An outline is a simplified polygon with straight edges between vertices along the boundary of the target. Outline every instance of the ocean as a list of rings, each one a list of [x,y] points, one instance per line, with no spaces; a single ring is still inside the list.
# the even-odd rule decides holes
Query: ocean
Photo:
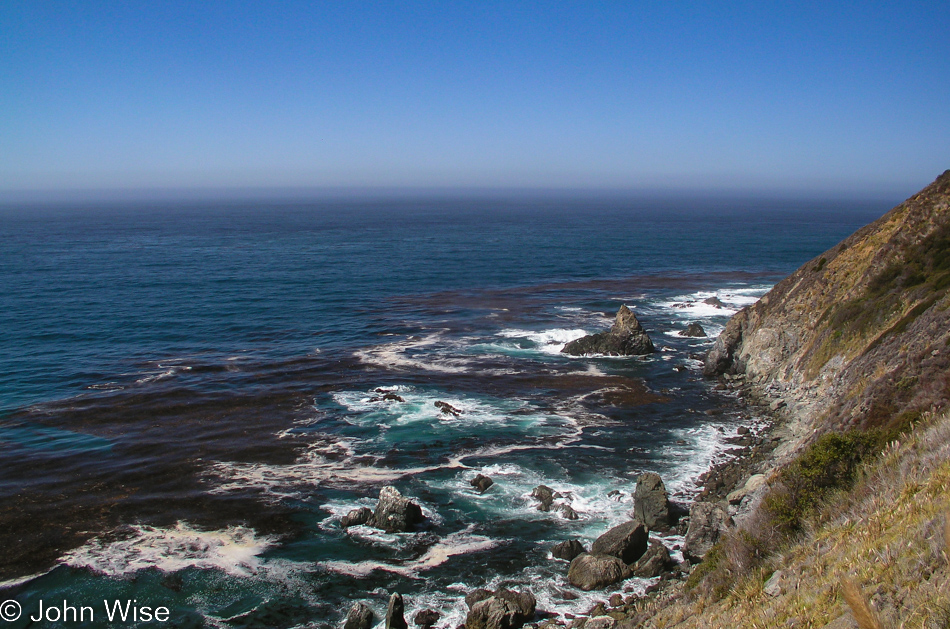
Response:
[[[762,296],[775,282],[890,208],[887,203],[626,200],[545,197],[295,202],[178,202],[4,207],[0,216],[0,599],[16,600],[24,614],[9,627],[54,626],[27,620],[42,605],[93,605],[97,617],[71,626],[107,626],[102,600],[134,600],[142,606],[166,607],[175,627],[336,627],[355,600],[370,603],[380,621],[390,592],[404,594],[408,618],[427,607],[443,614],[436,627],[454,627],[465,620],[464,594],[479,587],[529,588],[541,609],[558,614],[585,612],[603,593],[584,593],[566,583],[566,562],[550,557],[550,546],[566,539],[590,540],[629,517],[636,478],[643,471],[659,472],[675,500],[687,501],[697,492],[696,477],[727,452],[738,427],[761,422],[701,375],[701,358],[732,314]],[[559,352],[569,340],[608,328],[621,303],[632,307],[659,351],[647,357],[569,357]],[[390,534],[364,526],[341,530],[340,518],[353,508],[373,505],[384,485],[393,485],[423,508],[426,525],[416,532]],[[539,510],[530,492],[539,484],[551,486],[578,513],[577,521]],[[689,339],[677,334],[691,322],[700,322],[709,336]],[[469,483],[479,472],[495,480],[481,495]],[[623,587],[641,592],[651,581],[631,579]],[[439,411],[440,400],[462,411],[457,416]],[[160,625],[140,620],[114,626]]]

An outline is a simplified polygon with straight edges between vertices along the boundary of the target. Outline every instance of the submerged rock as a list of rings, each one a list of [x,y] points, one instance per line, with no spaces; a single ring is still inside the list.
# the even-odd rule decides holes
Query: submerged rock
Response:
[[[563,518],[570,520],[575,520],[579,519],[577,512],[570,506],[566,504],[563,504],[558,507],[558,510],[561,514]]]
[[[369,629],[373,626],[374,615],[371,609],[365,603],[359,602],[355,602],[347,614],[343,627],[343,629]]]
[[[714,296],[703,300],[703,304],[711,305],[715,307],[720,309],[725,307],[725,304],[716,296]]]
[[[368,524],[388,532],[405,532],[414,530],[416,526],[425,520],[420,507],[417,504],[402,496],[394,486],[386,486],[381,489],[378,504],[371,520]]]
[[[361,508],[351,510],[341,519],[340,524],[343,529],[353,526],[368,524],[373,517],[373,511],[367,507],[359,507]]]
[[[385,622],[385,629],[408,629],[408,624],[404,617],[404,603],[401,594],[397,593],[393,593],[390,598],[387,610]]]
[[[488,593],[487,597],[476,600],[469,604],[470,609],[466,618],[465,629],[517,629],[527,622],[533,619],[536,609],[536,598],[529,592],[519,592],[502,588],[494,592],[483,590],[476,590],[481,594]],[[465,603],[469,603],[468,595]]]
[[[707,334],[704,329],[699,323],[694,322],[689,324],[685,330],[679,332],[679,336],[688,337],[707,337]]]
[[[437,401],[433,404],[440,409],[443,414],[449,414],[458,417],[461,415],[462,411],[443,401]]]
[[[549,487],[544,485],[540,485],[532,490],[531,496],[539,501],[540,503],[537,510],[546,512],[550,511],[555,498],[561,497],[562,496]]]
[[[645,355],[655,351],[654,345],[633,313],[626,305],[622,305],[618,311],[613,327],[608,331],[586,336],[567,343],[562,350],[563,353],[578,356],[589,354],[622,355]]]
[[[569,561],[586,552],[584,546],[577,540],[568,540],[554,545],[551,549],[552,555],[556,558],[563,559]]]
[[[648,529],[643,523],[637,520],[632,520],[612,528],[595,540],[591,548],[592,555],[607,555],[621,559],[624,564],[629,564],[634,562],[642,556],[647,549],[648,543]]]
[[[583,554],[572,560],[568,572],[568,581],[574,586],[586,591],[603,588],[627,578],[630,574],[628,567],[621,559],[613,556],[603,555]]]
[[[670,523],[671,516],[667,490],[660,476],[652,472],[647,472],[639,476],[634,495],[634,503],[633,516],[650,528],[665,527]]]
[[[695,502],[690,509],[690,520],[683,547],[683,554],[686,559],[694,563],[699,562],[719,540],[722,534],[731,524],[731,518],[723,507],[719,503]]]
[[[477,474],[474,479],[470,481],[471,486],[472,486],[481,493],[484,493],[488,488],[494,484],[493,480],[489,477],[481,474]]]

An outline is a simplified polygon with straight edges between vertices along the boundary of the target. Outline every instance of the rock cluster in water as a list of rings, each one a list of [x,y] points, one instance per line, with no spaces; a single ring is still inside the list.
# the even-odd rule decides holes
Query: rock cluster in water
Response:
[[[622,305],[618,311],[613,325],[610,330],[596,334],[586,336],[567,343],[561,352],[576,356],[591,354],[599,354],[617,356],[646,355],[655,352],[653,343],[634,314],[626,305]]]
[[[381,489],[379,499],[375,511],[371,510],[367,507],[352,510],[341,519],[341,527],[346,528],[357,525],[365,525],[380,529],[390,533],[412,531],[425,520],[421,508],[415,503],[401,495],[395,487],[386,486]]]

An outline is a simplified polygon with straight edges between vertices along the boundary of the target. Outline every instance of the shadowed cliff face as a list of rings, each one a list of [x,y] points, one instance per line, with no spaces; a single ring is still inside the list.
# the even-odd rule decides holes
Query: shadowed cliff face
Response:
[[[931,185],[792,274],[755,304],[735,314],[705,359],[705,374],[744,373],[752,380],[766,385],[774,396],[785,398],[793,412],[821,432],[854,426],[883,427],[908,419],[908,413],[944,406],[950,397],[950,222],[950,171],[946,171]]]

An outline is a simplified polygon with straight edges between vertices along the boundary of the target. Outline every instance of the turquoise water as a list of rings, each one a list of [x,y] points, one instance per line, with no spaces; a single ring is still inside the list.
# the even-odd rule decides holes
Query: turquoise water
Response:
[[[564,581],[565,565],[547,554],[551,543],[574,537],[589,540],[627,515],[635,477],[644,469],[661,472],[677,499],[688,500],[698,474],[727,447],[724,441],[747,417],[700,378],[698,360],[729,317],[786,274],[888,209],[871,205],[566,201],[429,201],[4,208],[0,213],[0,557],[1,599],[16,599],[29,614],[48,603],[95,604],[94,626],[105,626],[102,599],[135,598],[141,605],[167,606],[173,626],[276,627],[336,625],[353,600],[367,600],[380,611],[390,590],[404,593],[410,614],[427,606],[442,610],[441,626],[456,626],[465,616],[461,598],[471,588],[502,583],[533,588],[543,608],[559,614],[585,608],[590,601]],[[647,358],[568,358],[558,351],[569,339],[606,328],[620,303],[632,305],[660,351]],[[423,506],[428,525],[416,533],[387,534],[364,527],[341,531],[338,519],[353,507],[372,506],[381,486],[392,483]],[[541,482],[556,488],[582,517],[574,522],[537,510],[529,492]],[[711,338],[690,340],[676,335],[690,321],[701,321]],[[477,473],[489,474],[497,484],[480,496],[467,483]],[[446,401],[463,411],[458,418],[440,413],[434,402]],[[715,294],[727,306],[720,310],[702,302]]]

